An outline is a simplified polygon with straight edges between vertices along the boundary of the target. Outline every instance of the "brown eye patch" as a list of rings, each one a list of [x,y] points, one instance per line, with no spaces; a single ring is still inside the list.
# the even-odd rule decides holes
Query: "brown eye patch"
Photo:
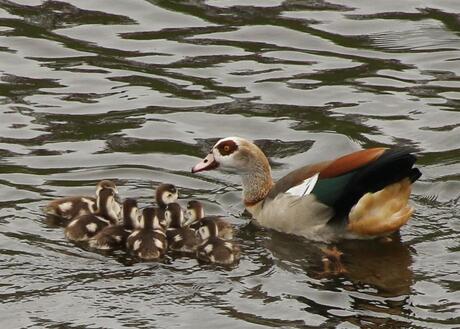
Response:
[[[224,156],[229,155],[235,152],[238,148],[237,144],[232,140],[228,140],[222,142],[217,145],[217,149],[218,149],[220,154]]]

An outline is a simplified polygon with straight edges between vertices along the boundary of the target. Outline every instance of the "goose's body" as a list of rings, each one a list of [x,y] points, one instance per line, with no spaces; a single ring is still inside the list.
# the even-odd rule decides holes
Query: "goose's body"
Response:
[[[138,229],[137,229],[129,235],[126,245],[129,251],[140,259],[149,261],[161,259],[167,251],[167,244],[166,235],[159,222],[157,215],[157,208],[147,207],[149,208],[144,208],[142,214]]]
[[[197,231],[197,235],[201,241],[201,242],[197,249],[196,253],[197,259],[203,262],[221,265],[231,265],[238,261],[240,257],[240,250],[239,246],[229,241],[220,238],[217,224],[213,220],[202,225]]]
[[[117,224],[118,218],[117,212],[118,208],[113,205],[116,204],[115,197],[115,191],[110,188],[104,188],[98,193],[97,204],[97,211],[94,213],[83,215],[73,219],[65,229],[65,235],[69,240],[76,241],[87,241],[101,231],[104,227]]]
[[[160,184],[157,188],[155,194],[155,199],[159,208],[156,211],[159,222],[163,229],[167,229],[167,225],[165,219],[165,214],[166,208],[168,204],[175,203],[177,200],[179,195],[176,187],[172,184]]]
[[[203,205],[199,201],[193,200],[189,202],[188,201],[186,215],[187,220],[184,226],[187,226],[197,231],[201,226],[208,225],[213,222],[217,225],[218,231],[218,237],[219,237],[225,240],[229,240],[233,239],[233,229],[232,225],[221,216],[205,216],[204,211]]]
[[[101,180],[96,187],[96,197],[88,196],[75,196],[59,198],[51,201],[43,208],[46,215],[56,217],[62,224],[66,225],[70,223],[72,219],[80,216],[93,214],[97,212],[97,202],[96,200],[99,193],[103,188],[113,189],[115,193],[119,193],[116,186],[111,180]],[[114,210],[120,214],[121,208],[118,204],[114,205],[117,209]]]
[[[189,254],[195,252],[200,242],[195,233],[195,230],[189,227],[184,227],[184,218],[182,210],[179,204],[175,203],[170,203],[167,207],[165,213],[165,217],[168,228],[166,232],[168,243],[169,249],[173,251],[185,253]]]
[[[406,150],[394,150],[383,148],[376,148],[355,152],[334,160],[304,166],[292,172],[274,183],[271,176],[271,169],[265,154],[254,144],[239,137],[230,137],[218,141],[209,155],[193,168],[192,173],[221,167],[238,170],[242,178],[244,203],[246,208],[259,225],[279,231],[298,235],[314,240],[328,241],[346,238],[372,238],[389,234],[397,230],[408,221],[414,209],[408,203],[412,183],[420,177],[420,171],[413,167],[416,157]]]
[[[79,216],[95,213],[97,210],[96,201],[96,197],[84,196],[72,196],[70,197],[65,197],[54,200],[48,203],[48,204],[44,209],[45,214],[49,216],[55,216],[62,220],[62,223],[66,225],[73,219]]]
[[[139,224],[138,219],[139,214],[138,213],[137,202],[133,199],[126,199],[123,204],[123,222],[118,224],[104,227],[102,230],[89,240],[90,247],[102,250],[110,250],[119,249],[125,246],[128,237]]]

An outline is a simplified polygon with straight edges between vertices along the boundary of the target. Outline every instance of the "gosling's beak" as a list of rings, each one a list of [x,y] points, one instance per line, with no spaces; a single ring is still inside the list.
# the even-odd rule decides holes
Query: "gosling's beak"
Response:
[[[196,173],[202,171],[211,170],[216,168],[220,165],[219,164],[215,159],[212,153],[209,153],[201,162],[194,166],[191,170],[192,173]]]

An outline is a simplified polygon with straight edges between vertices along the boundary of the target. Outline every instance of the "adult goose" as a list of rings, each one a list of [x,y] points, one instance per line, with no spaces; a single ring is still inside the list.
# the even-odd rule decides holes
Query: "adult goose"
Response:
[[[264,227],[287,233],[299,235],[313,240],[324,241],[332,241],[340,239],[373,238],[387,235],[397,230],[408,221],[414,209],[408,203],[412,183],[422,175],[414,165],[417,158],[407,150],[401,149],[374,148],[358,151],[332,160],[304,166],[290,173],[274,183],[272,179],[270,166],[267,158],[259,147],[247,140],[237,137],[229,137],[220,140],[214,145],[210,153],[199,163],[192,168],[193,173],[219,168],[232,169],[241,175],[243,188],[243,195],[245,207],[257,223]]]

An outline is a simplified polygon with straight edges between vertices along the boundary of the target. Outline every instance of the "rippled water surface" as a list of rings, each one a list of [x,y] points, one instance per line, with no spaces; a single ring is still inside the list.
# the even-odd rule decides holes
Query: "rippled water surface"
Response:
[[[455,0],[379,1],[296,1],[266,0],[162,1],[122,0],[16,1],[0,0],[0,278],[0,322],[2,328],[120,327],[169,328],[174,326],[212,328],[300,327],[317,328],[451,328],[460,327],[460,208],[460,2]],[[391,242],[344,242],[337,245],[342,250],[347,273],[340,276],[322,276],[321,245],[248,225],[240,199],[239,177],[217,172],[192,175],[190,169],[219,137],[238,135],[255,140],[271,158],[276,178],[305,163],[332,158],[357,149],[375,146],[410,146],[418,152],[422,178],[414,186],[415,216]],[[192,197],[204,201],[208,213],[228,215],[235,226],[243,257],[237,267],[229,269],[198,265],[194,259],[180,258],[164,263],[137,263],[121,253],[105,255],[82,249],[65,240],[62,229],[47,224],[40,208],[53,197],[93,193],[95,183],[102,178],[116,179],[122,196],[138,197],[144,206],[153,200],[153,188],[163,181],[178,185],[183,201]]]

